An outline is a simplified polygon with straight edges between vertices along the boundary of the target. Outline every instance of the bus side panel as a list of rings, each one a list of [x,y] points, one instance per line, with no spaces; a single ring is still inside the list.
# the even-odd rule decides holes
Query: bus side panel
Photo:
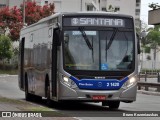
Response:
[[[35,88],[34,90],[36,95],[43,96],[44,98],[45,94],[45,85],[46,75],[50,74],[49,73],[49,67],[48,63],[49,59],[48,55],[50,55],[46,52],[50,52],[48,50],[50,45],[49,42],[48,32],[45,32],[50,28],[46,27],[42,27],[44,28],[39,29],[35,31],[34,30],[35,40],[34,38],[33,52],[34,60],[33,58],[34,64],[34,68],[33,72]]]

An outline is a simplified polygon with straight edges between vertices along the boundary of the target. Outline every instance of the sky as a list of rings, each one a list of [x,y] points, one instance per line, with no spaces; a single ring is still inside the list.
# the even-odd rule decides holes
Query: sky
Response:
[[[160,0],[141,0],[141,12],[140,19],[147,24],[148,24],[148,11],[151,9],[148,7],[149,3],[153,3],[151,2],[155,3],[158,3],[160,6]]]

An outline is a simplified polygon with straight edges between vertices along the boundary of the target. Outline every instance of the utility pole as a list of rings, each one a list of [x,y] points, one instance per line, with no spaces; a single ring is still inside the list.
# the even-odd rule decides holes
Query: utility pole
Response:
[[[81,7],[80,5],[81,8],[80,8],[82,12],[82,3],[84,1],[81,0]]]
[[[99,7],[99,11],[101,11],[100,6],[100,0],[98,0]]]
[[[23,0],[23,26],[25,26],[25,0]]]

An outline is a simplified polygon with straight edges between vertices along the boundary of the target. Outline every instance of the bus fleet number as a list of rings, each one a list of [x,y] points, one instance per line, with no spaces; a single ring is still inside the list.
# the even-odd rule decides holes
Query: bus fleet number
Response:
[[[111,86],[112,87],[120,86],[119,85],[119,83],[107,83],[107,87]]]

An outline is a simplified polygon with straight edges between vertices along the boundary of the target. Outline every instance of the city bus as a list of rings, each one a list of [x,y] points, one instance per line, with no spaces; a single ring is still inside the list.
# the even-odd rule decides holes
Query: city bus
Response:
[[[32,100],[33,98],[39,100],[45,97],[48,104],[53,101],[58,102],[65,102],[69,101],[80,102],[101,102],[103,106],[107,106],[112,109],[118,109],[121,101],[122,102],[130,103],[136,100],[138,67],[139,44],[135,29],[134,20],[133,16],[103,12],[79,12],[77,13],[57,13],[42,19],[36,23],[22,29],[20,33],[19,76],[19,88],[24,91],[26,100]]]

